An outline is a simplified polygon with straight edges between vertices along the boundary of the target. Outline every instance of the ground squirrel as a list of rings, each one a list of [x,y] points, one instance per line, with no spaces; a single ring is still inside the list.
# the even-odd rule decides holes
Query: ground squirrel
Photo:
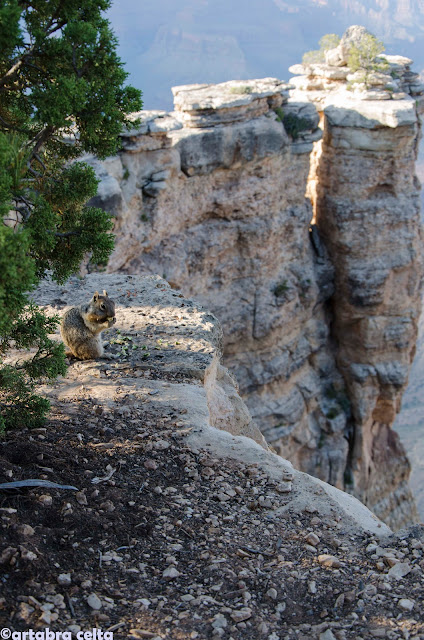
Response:
[[[101,340],[100,333],[106,329],[110,328],[116,321],[115,314],[115,304],[108,296],[105,290],[102,296],[96,291],[88,304],[83,304],[77,307],[73,307],[65,313],[62,319],[60,329],[61,335],[65,345],[70,348],[65,354],[69,356],[71,355],[82,360],[87,360],[99,358],[103,356],[103,345]]]

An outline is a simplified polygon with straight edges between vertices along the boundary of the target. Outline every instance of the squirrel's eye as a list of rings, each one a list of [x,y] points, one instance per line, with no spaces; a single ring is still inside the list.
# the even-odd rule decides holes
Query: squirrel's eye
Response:
[[[104,304],[101,304],[101,309],[103,310],[107,309],[106,308]]]

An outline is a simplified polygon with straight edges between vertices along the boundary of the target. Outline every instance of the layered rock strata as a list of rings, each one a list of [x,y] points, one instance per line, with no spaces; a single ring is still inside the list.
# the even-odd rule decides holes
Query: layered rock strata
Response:
[[[225,361],[238,380],[241,392],[264,435],[280,454],[292,460],[296,467],[315,474],[341,488],[348,446],[344,434],[346,419],[336,408],[337,400],[326,391],[343,385],[328,347],[328,324],[323,300],[331,293],[332,268],[317,237],[314,247],[310,240],[311,205],[304,197],[313,142],[321,137],[316,110],[311,104],[288,102],[288,86],[274,79],[232,83],[215,86],[178,87],[174,90],[178,109],[172,114],[144,112],[141,126],[123,137],[123,152],[97,170],[104,173],[100,190],[101,204],[113,210],[116,216],[117,247],[109,266],[111,270],[158,273],[186,294],[195,296],[218,316],[223,326]],[[281,120],[289,114],[307,123],[295,140],[288,136]]]
[[[170,114],[163,112],[141,112],[141,122],[123,136],[123,152],[101,164],[92,159],[101,181],[97,203],[114,212],[117,245],[108,269],[136,273],[158,273],[187,295],[194,296],[216,314],[223,325],[225,362],[237,379],[241,393],[268,443],[297,467],[343,489],[353,479],[350,470],[358,456],[356,417],[352,387],[334,343],[343,330],[332,331],[332,312],[327,303],[333,292],[333,270],[339,288],[338,261],[329,259],[326,244],[332,249],[324,224],[310,226],[312,207],[305,195],[314,143],[322,137],[317,110],[306,95],[289,98],[288,85],[273,79],[174,88],[176,110]],[[406,489],[407,461],[401,458],[402,476],[380,478],[386,486],[377,497],[362,483],[364,472],[362,466],[353,476],[355,492],[395,527],[413,519],[413,502]],[[412,316],[404,353],[411,353],[415,321]],[[376,139],[382,130],[380,155],[382,164],[386,153],[384,127],[376,125]],[[404,511],[398,509],[397,501],[390,498],[401,483]],[[370,240],[380,238],[380,229],[371,224],[364,233]],[[395,101],[400,114],[408,100]],[[317,179],[326,181],[315,170],[310,191]],[[417,235],[413,220],[408,234]],[[411,299],[418,294],[418,285],[411,290]],[[412,175],[414,159],[408,156]],[[393,200],[403,200],[401,192]],[[341,370],[335,363],[337,352]],[[359,130],[356,125],[345,131]],[[408,357],[400,356],[403,365]]]
[[[333,321],[332,330],[337,356],[337,365],[345,380],[352,412],[347,486],[384,519],[401,522],[410,510],[410,494],[408,486],[409,466],[404,450],[391,426],[399,409],[415,349],[418,320],[421,308],[422,266],[422,242],[420,223],[420,188],[414,169],[419,137],[419,116],[423,109],[422,86],[410,69],[411,59],[387,55],[388,74],[371,74],[367,89],[339,82],[344,73],[348,81],[354,79],[346,67],[346,37],[337,48],[327,53],[328,64],[303,68],[304,75],[296,80],[295,98],[312,100],[322,115],[324,138],[315,148],[310,191],[314,204],[317,226],[335,267],[335,290],[330,302]]]
[[[156,449],[165,461],[170,442],[177,442],[181,448],[180,465],[186,451],[192,451],[202,460],[211,458],[220,464],[220,469],[229,468],[233,461],[251,467],[253,477],[259,470],[268,480],[273,495],[259,496],[257,508],[270,520],[284,518],[285,512],[300,513],[317,513],[323,518],[340,521],[344,531],[352,535],[371,534],[379,538],[388,537],[390,529],[357,500],[327,484],[294,469],[291,464],[270,450],[240,397],[234,380],[222,363],[222,329],[217,319],[207,310],[174,290],[159,276],[130,276],[123,274],[90,274],[82,280],[75,277],[62,286],[47,280],[33,293],[34,300],[49,314],[62,314],[71,307],[89,299],[93,291],[105,288],[116,305],[116,325],[102,335],[106,341],[105,358],[94,361],[71,361],[66,376],[40,389],[68,417],[81,411],[81,404],[88,402],[95,408],[92,418],[101,424],[104,437],[120,438],[120,421],[130,419],[134,432],[132,446],[140,447],[140,460],[148,464],[151,448],[139,446],[146,441],[145,420],[150,425],[168,426],[166,439],[159,440]],[[192,476],[187,474],[186,495],[198,489]],[[225,494],[225,483],[220,493],[213,497],[223,504],[233,496]],[[127,439],[122,446],[122,466],[125,462]],[[89,440],[84,446],[105,446]],[[152,483],[146,491],[154,491]]]

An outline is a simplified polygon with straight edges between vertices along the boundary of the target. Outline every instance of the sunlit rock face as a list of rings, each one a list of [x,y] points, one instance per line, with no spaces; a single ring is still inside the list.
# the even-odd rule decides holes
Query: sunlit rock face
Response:
[[[421,302],[422,271],[421,236],[419,204],[420,186],[414,173],[419,135],[419,113],[422,109],[422,85],[410,68],[411,60],[397,56],[387,56],[388,66],[384,74],[371,73],[366,87],[354,82],[347,85],[339,80],[327,81],[335,67],[326,63],[313,69],[303,67],[303,81],[298,77],[295,94],[298,100],[306,93],[320,111],[324,130],[323,140],[315,146],[309,191],[313,201],[317,226],[335,267],[334,293],[330,301],[333,321],[332,328],[338,368],[346,383],[352,410],[349,472],[352,491],[384,518],[400,523],[410,506],[408,485],[409,466],[402,447],[391,427],[398,411],[414,353]],[[339,71],[348,72],[342,44],[327,55],[327,61],[336,60]],[[320,81],[327,84],[326,89],[317,87]]]
[[[225,363],[235,375],[249,410],[269,443],[298,468],[357,495],[394,527],[415,519],[414,505],[407,486],[408,462],[391,428],[406,379],[415,339],[421,277],[417,192],[413,176],[418,125],[415,103],[400,86],[397,99],[371,101],[356,93],[347,107],[336,100],[346,78],[339,79],[343,67],[320,65],[318,71],[337,84],[335,90],[314,87],[314,96],[299,81],[290,97],[289,86],[273,78],[229,82],[218,85],[193,85],[174,88],[175,112],[141,112],[141,123],[123,135],[122,152],[102,163],[91,159],[102,182],[95,203],[111,210],[115,217],[116,248],[108,269],[130,273],[158,273],[187,295],[196,297],[220,318],[224,334]],[[387,472],[379,467],[387,459]],[[308,68],[305,79],[314,79]]]

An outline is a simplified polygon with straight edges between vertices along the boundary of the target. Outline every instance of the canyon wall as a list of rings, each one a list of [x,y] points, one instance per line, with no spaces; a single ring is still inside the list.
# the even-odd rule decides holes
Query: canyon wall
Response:
[[[398,411],[415,350],[418,320],[421,308],[422,266],[422,239],[420,231],[420,186],[414,171],[420,134],[419,116],[422,111],[422,84],[410,68],[411,60],[398,56],[385,56],[390,67],[384,72],[370,73],[367,79],[351,73],[346,64],[349,38],[357,36],[362,28],[352,27],[346,33],[339,46],[327,54],[327,64],[291,67],[292,72],[303,74],[294,78],[295,89],[293,96],[313,102],[321,114],[324,135],[314,152],[309,190],[314,205],[317,226],[335,267],[335,291],[331,300],[332,330],[338,367],[346,383],[352,411],[349,478],[355,493],[368,503],[383,517],[387,517],[387,476],[381,469],[389,469],[394,493],[391,502],[408,511],[406,495],[409,491],[405,481],[409,473],[404,451],[391,427]]]
[[[123,136],[122,152],[102,163],[91,158],[101,181],[96,203],[115,215],[116,248],[108,270],[130,273],[158,273],[187,295],[196,297],[219,317],[223,328],[225,363],[235,376],[255,422],[274,449],[296,467],[355,494],[394,528],[415,519],[415,508],[407,483],[410,467],[391,425],[399,405],[415,343],[421,284],[420,230],[418,218],[418,186],[414,177],[415,150],[418,133],[417,103],[405,93],[388,100],[356,97],[348,108],[337,106],[337,96],[328,91],[328,104],[313,102],[298,82],[298,95],[289,97],[289,86],[271,79],[174,88],[175,112],[141,112],[141,123]],[[317,143],[322,136],[316,105],[323,110],[324,145]],[[311,225],[312,207],[307,191],[315,207],[316,224]]]

